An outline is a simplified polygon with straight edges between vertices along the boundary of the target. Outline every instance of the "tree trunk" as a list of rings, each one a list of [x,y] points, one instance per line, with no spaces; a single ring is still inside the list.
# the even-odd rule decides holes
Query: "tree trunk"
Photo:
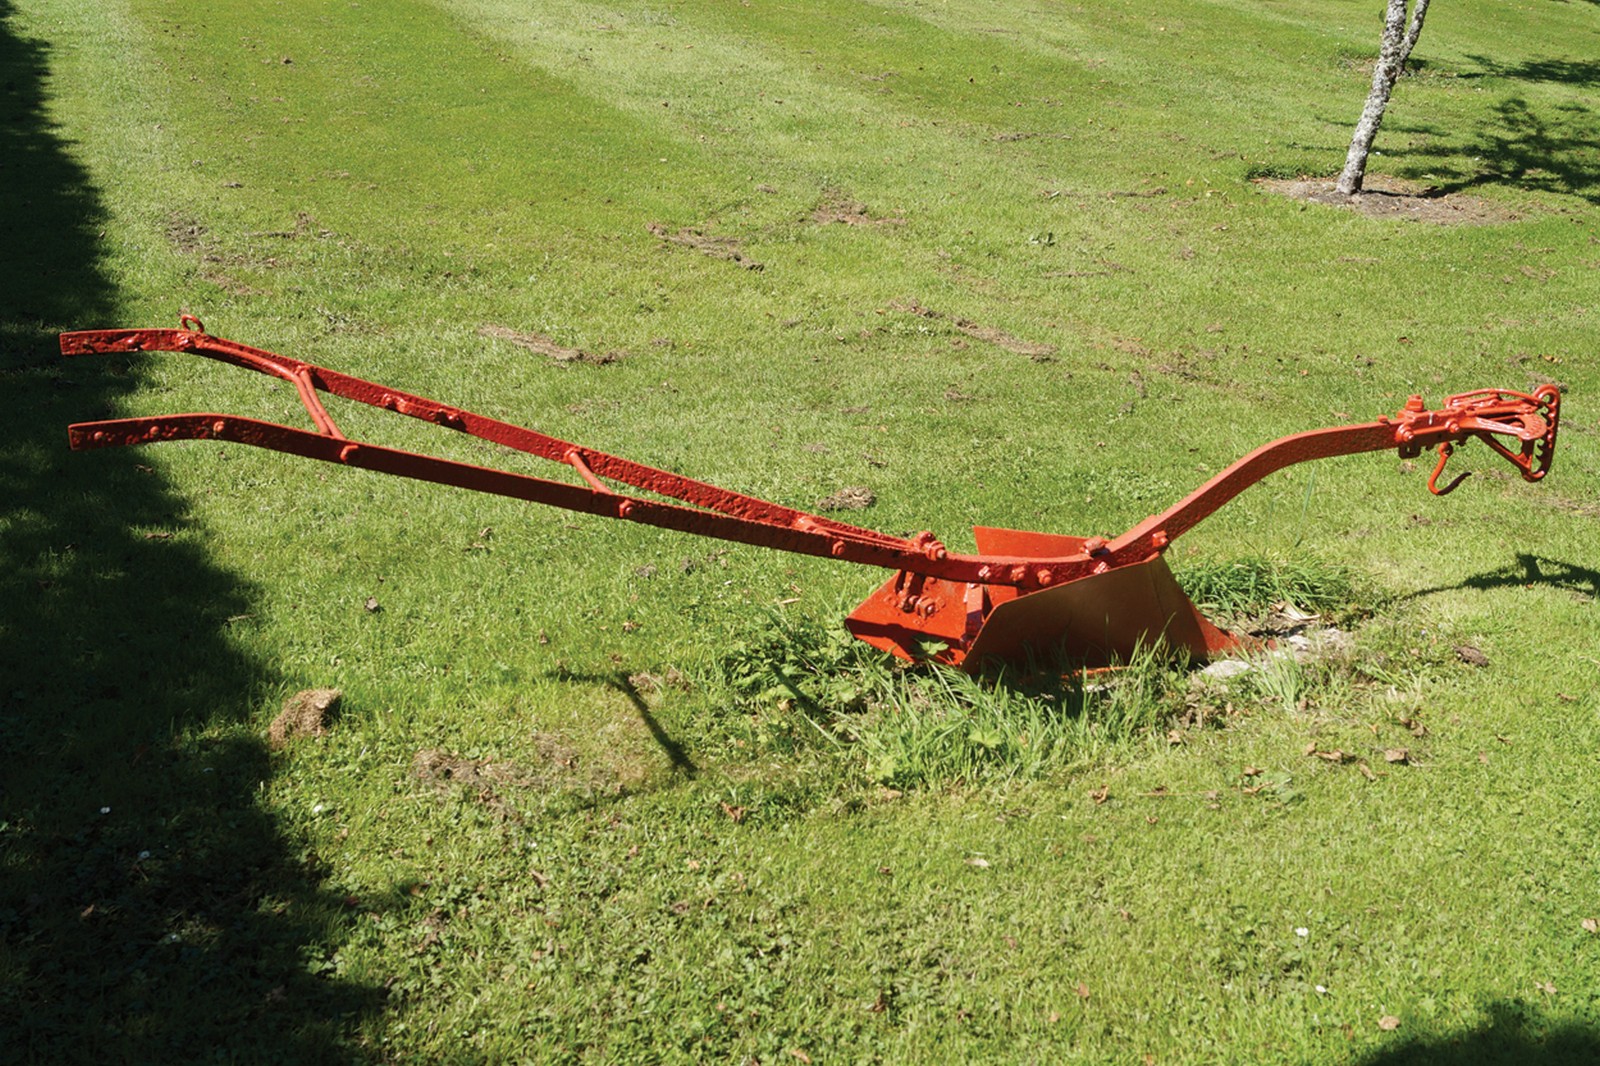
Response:
[[[1417,0],[1407,27],[1407,0],[1387,0],[1387,11],[1380,53],[1374,69],[1372,85],[1349,148],[1345,164],[1336,184],[1337,191],[1348,196],[1361,191],[1369,153],[1378,131],[1393,88],[1420,34],[1430,0]]]

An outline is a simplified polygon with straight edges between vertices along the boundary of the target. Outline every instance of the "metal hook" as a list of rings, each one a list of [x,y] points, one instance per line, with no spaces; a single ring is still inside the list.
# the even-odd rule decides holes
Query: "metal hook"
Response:
[[[1437,487],[1437,482],[1454,450],[1453,445],[1448,442],[1439,444],[1439,460],[1428,482],[1429,491],[1436,496],[1447,495],[1459,486],[1472,472],[1466,471],[1460,474],[1452,481],[1442,489]]]

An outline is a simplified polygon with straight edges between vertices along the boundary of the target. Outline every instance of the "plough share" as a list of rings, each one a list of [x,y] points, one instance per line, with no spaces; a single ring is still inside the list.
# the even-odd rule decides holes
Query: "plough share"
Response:
[[[1437,483],[1455,446],[1476,437],[1514,465],[1525,480],[1540,481],[1550,469],[1556,442],[1560,393],[1552,384],[1529,393],[1491,389],[1450,396],[1435,410],[1413,395],[1394,416],[1290,435],[1255,449],[1167,510],[1110,539],[976,527],[976,554],[951,553],[930,531],[905,539],[748,496],[315,365],[209,335],[198,320],[186,314],[177,329],[102,330],[61,334],[64,356],[159,351],[199,355],[285,380],[295,387],[314,428],[309,430],[214,412],[84,422],[68,428],[71,447],[78,450],[186,439],[212,439],[270,449],[326,462],[465,488],[705,536],[888,569],[895,573],[851,614],[845,624],[855,636],[898,657],[933,660],[970,669],[1056,657],[1094,668],[1123,660],[1141,646],[1158,646],[1205,659],[1238,647],[1242,639],[1207,620],[1178,585],[1162,556],[1176,539],[1255,482],[1288,465],[1326,457],[1394,449],[1405,459],[1434,447],[1440,456],[1427,486],[1439,496],[1454,490],[1465,474],[1442,487]],[[569,467],[581,485],[423,455],[346,438],[321,402],[322,392],[441,426]]]

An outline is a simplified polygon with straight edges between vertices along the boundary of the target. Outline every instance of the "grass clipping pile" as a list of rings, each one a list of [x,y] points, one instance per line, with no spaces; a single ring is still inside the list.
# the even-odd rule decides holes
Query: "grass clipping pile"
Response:
[[[296,739],[302,737],[321,737],[327,734],[330,721],[336,716],[343,692],[337,688],[304,690],[296,693],[286,700],[280,712],[269,726],[267,736],[269,747],[275,751],[281,751]]]

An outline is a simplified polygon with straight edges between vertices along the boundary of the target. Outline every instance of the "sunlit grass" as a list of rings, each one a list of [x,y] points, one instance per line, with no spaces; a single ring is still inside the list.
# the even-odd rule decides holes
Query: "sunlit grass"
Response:
[[[1454,228],[1379,221],[1275,196],[1250,178],[1336,170],[1378,26],[1342,2],[1140,5],[573,3],[214,4],[38,2],[3,13],[17,99],[24,166],[4,170],[16,232],[62,244],[1,297],[21,427],[5,447],[1,635],[18,662],[0,692],[12,784],[1,821],[0,1017],[33,1059],[247,1060],[1388,1062],[1482,1048],[1492,1062],[1593,1058],[1592,752],[1597,742],[1592,366],[1596,129],[1587,101],[1594,5],[1537,5],[1511,21],[1481,2],[1436,12],[1423,43],[1429,75],[1400,85],[1373,170],[1492,200],[1516,220]],[[1481,447],[1456,456],[1479,474],[1445,501],[1426,495],[1426,463],[1363,455],[1274,474],[1174,544],[1167,555],[1191,598],[1229,625],[1314,613],[1350,640],[1314,657],[1261,653],[1226,681],[1146,655],[1110,675],[1036,671],[984,678],[893,662],[845,635],[839,620],[885,575],[207,443],[69,456],[68,419],[213,409],[301,424],[289,387],[177,355],[46,362],[52,329],[173,324],[183,308],[225,335],[804,509],[846,485],[873,490],[860,523],[897,534],[930,528],[960,551],[975,523],[1084,535],[1121,533],[1268,439],[1395,412],[1407,397],[1561,380],[1569,413],[1553,474],[1539,487],[1513,481]],[[287,695],[312,686],[345,692],[328,734],[270,754],[260,739]],[[351,433],[476,461],[510,462],[447,433],[336,408]],[[620,358],[565,366],[502,339],[510,329]],[[661,237],[687,231],[734,243],[759,271]]]

